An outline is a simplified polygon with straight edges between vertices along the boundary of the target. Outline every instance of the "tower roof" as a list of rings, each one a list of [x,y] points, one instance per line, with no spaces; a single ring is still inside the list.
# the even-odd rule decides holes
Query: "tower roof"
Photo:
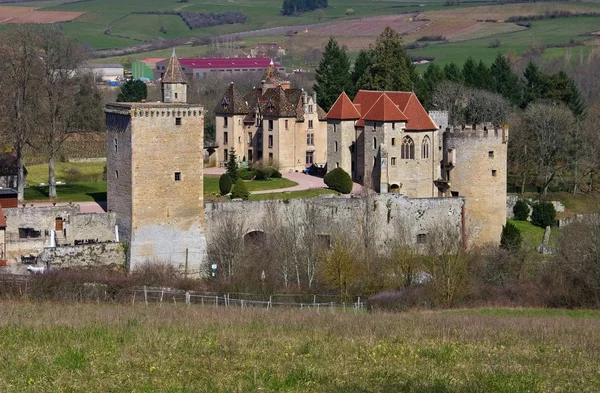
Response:
[[[335,102],[327,114],[327,119],[348,120],[353,120],[360,119],[361,115],[345,92],[342,93]]]
[[[363,119],[373,121],[406,121],[409,119],[388,96],[384,92],[379,98],[373,105],[368,112],[364,115]]]
[[[249,110],[248,104],[235,87],[234,83],[232,82],[227,89],[221,98],[217,105],[215,109],[215,113],[222,114],[229,114],[233,115],[244,114],[248,114]]]
[[[175,53],[175,49],[173,49],[173,52],[162,78],[162,83],[181,83],[186,84],[186,78],[178,59]]]

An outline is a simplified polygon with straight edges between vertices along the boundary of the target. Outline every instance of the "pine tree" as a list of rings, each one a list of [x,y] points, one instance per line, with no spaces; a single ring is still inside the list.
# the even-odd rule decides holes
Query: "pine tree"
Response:
[[[317,95],[317,103],[327,112],[342,92],[345,92],[353,96],[353,86],[350,75],[350,65],[348,57],[345,51],[340,47],[335,39],[331,37],[326,47],[319,65],[316,70],[316,81],[313,87]]]
[[[490,72],[492,77],[493,91],[500,94],[510,101],[511,104],[518,105],[522,102],[521,85],[519,77],[514,73],[512,71],[508,59],[501,54],[498,54],[490,69]]]
[[[351,81],[354,87],[354,92],[359,91],[358,83],[361,78],[365,73],[372,65],[372,52],[369,50],[360,50],[356,59],[354,65],[351,75]],[[354,94],[349,96],[354,99]]]
[[[121,87],[117,97],[117,102],[140,102],[147,98],[147,88],[146,84],[142,81],[138,79],[128,79]]]
[[[462,73],[459,67],[453,62],[449,63],[447,63],[444,67],[444,71],[445,79],[449,80],[450,81],[459,83],[463,81],[462,74]]]
[[[550,77],[550,85],[547,93],[545,97],[552,100],[563,103],[568,106],[576,117],[582,116],[585,112],[585,106],[581,98],[579,91],[574,82],[563,70],[558,73]]]
[[[470,87],[476,87],[478,80],[477,70],[477,66],[475,62],[472,57],[469,57],[463,65],[462,72],[462,77],[465,84]]]
[[[481,60],[480,60],[477,66],[476,73],[477,78],[474,87],[478,89],[491,90],[493,82],[490,71],[489,67]]]
[[[378,38],[372,50],[372,63],[358,81],[358,87],[362,89],[377,90],[400,91],[413,91],[418,81],[418,76],[414,66],[403,45],[401,36],[394,30],[388,26]]]
[[[234,184],[235,184],[238,179],[238,169],[239,169],[237,161],[235,149],[231,148],[229,155],[228,161],[226,165],[226,172],[229,176]]]
[[[519,229],[511,222],[507,221],[506,225],[503,228],[501,235],[501,247],[509,251],[514,251],[519,249],[523,241],[522,236]]]
[[[425,108],[431,108],[431,97],[436,86],[446,78],[443,71],[439,65],[435,63],[430,63],[427,68],[423,75],[421,86],[418,93],[418,97],[421,102]]]
[[[547,98],[549,78],[545,74],[541,72],[536,64],[530,61],[527,66],[524,72],[525,83],[522,107],[526,107],[528,104],[533,103],[543,98]]]

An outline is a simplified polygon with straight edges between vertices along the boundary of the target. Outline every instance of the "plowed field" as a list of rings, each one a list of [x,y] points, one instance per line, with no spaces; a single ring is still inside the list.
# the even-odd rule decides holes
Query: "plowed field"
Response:
[[[22,7],[2,6],[0,9],[0,24],[7,24],[11,23],[14,24],[37,23],[51,23],[71,21],[85,13],[83,12],[46,11],[38,11],[37,9],[29,7]]]

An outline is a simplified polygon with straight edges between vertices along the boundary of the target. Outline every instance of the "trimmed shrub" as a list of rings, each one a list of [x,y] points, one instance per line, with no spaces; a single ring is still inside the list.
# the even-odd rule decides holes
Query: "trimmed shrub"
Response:
[[[233,188],[231,192],[231,198],[234,199],[238,199],[247,200],[250,194],[246,186],[246,185],[242,179],[238,179]]]
[[[523,200],[519,199],[513,208],[514,217],[516,220],[525,221],[529,218],[530,210],[530,208],[528,204]]]
[[[229,193],[230,192],[232,188],[233,182],[230,176],[226,173],[222,175],[221,176],[219,180],[219,188],[221,195],[225,195]]]
[[[324,178],[325,184],[331,189],[339,192],[344,194],[348,194],[352,191],[353,183],[351,178],[348,173],[341,168],[336,168],[326,174]]]
[[[549,202],[540,202],[532,206],[533,208],[531,218],[531,222],[535,225],[544,228],[548,226],[554,226],[556,222],[556,211],[553,204]]]
[[[238,178],[240,178],[243,180],[254,180],[254,179],[256,176],[256,171],[249,170],[245,168],[243,168],[238,170]]]
[[[501,247],[509,251],[516,250],[520,248],[523,240],[519,229],[515,225],[510,222],[507,222],[502,231],[501,238]]]
[[[275,169],[272,174],[271,177],[274,178],[282,178],[282,175],[279,171]]]

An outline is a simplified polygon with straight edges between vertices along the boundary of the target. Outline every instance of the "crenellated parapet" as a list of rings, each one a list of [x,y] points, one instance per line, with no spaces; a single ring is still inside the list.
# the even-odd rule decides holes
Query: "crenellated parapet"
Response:
[[[448,127],[446,131],[447,138],[452,139],[495,139],[504,144],[508,143],[509,135],[509,131],[508,126],[498,127],[482,125],[478,126]]]

